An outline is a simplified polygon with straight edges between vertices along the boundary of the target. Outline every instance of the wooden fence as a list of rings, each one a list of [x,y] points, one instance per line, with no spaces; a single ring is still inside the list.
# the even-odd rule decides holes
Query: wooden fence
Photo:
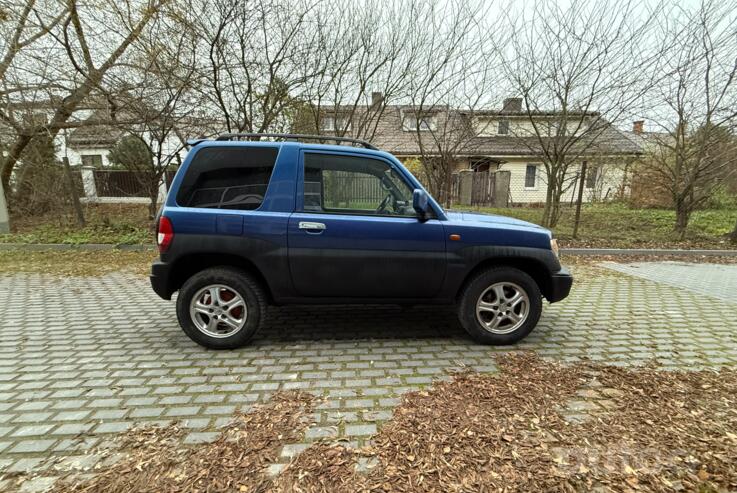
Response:
[[[473,172],[472,177],[471,206],[487,206],[493,204],[494,200],[496,177],[496,173],[487,171],[483,172]]]
[[[451,189],[451,196],[452,204],[459,205],[481,207],[508,207],[510,176],[510,171],[489,171],[479,172],[465,171],[452,174]]]

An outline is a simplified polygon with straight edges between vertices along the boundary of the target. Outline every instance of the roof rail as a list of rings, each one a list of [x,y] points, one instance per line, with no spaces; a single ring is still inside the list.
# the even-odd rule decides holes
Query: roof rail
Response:
[[[307,140],[343,142],[360,145],[367,149],[378,150],[378,148],[367,142],[362,140],[345,137],[318,135],[292,134],[286,133],[229,133],[218,136],[215,140],[219,141],[240,140],[244,139],[249,140],[261,140],[262,137],[269,138],[289,140],[296,141]]]

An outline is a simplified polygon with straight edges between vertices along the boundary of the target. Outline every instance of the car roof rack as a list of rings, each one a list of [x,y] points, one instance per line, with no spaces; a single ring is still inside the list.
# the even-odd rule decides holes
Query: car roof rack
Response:
[[[322,141],[331,141],[339,143],[345,142],[361,146],[368,149],[378,150],[378,148],[367,142],[362,140],[344,137],[321,135],[292,134],[288,133],[228,133],[218,136],[215,140],[220,141],[243,140],[261,140],[261,138],[283,139],[293,141],[307,140]]]

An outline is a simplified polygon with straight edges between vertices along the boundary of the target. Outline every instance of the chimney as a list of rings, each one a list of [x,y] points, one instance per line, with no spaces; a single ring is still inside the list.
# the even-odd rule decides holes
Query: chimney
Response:
[[[507,112],[522,112],[522,98],[506,98],[503,103],[502,111]]]
[[[633,127],[632,129],[633,133],[638,134],[642,134],[643,132],[644,126],[644,122],[643,120],[633,121]]]
[[[381,105],[383,101],[383,96],[382,92],[372,92],[371,97],[371,106],[375,107]]]

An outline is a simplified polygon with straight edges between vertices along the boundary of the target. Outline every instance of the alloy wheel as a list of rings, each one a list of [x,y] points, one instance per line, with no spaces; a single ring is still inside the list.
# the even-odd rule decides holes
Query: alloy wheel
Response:
[[[231,336],[238,332],[244,327],[247,317],[247,307],[243,296],[234,289],[228,286],[220,284],[206,286],[199,290],[192,298],[190,302],[190,316],[197,329],[210,337],[223,338]]]
[[[508,334],[518,329],[527,319],[530,309],[530,302],[526,291],[518,285],[510,282],[500,282],[492,285],[483,291],[476,304],[476,317],[481,326],[486,330],[495,334]]]

